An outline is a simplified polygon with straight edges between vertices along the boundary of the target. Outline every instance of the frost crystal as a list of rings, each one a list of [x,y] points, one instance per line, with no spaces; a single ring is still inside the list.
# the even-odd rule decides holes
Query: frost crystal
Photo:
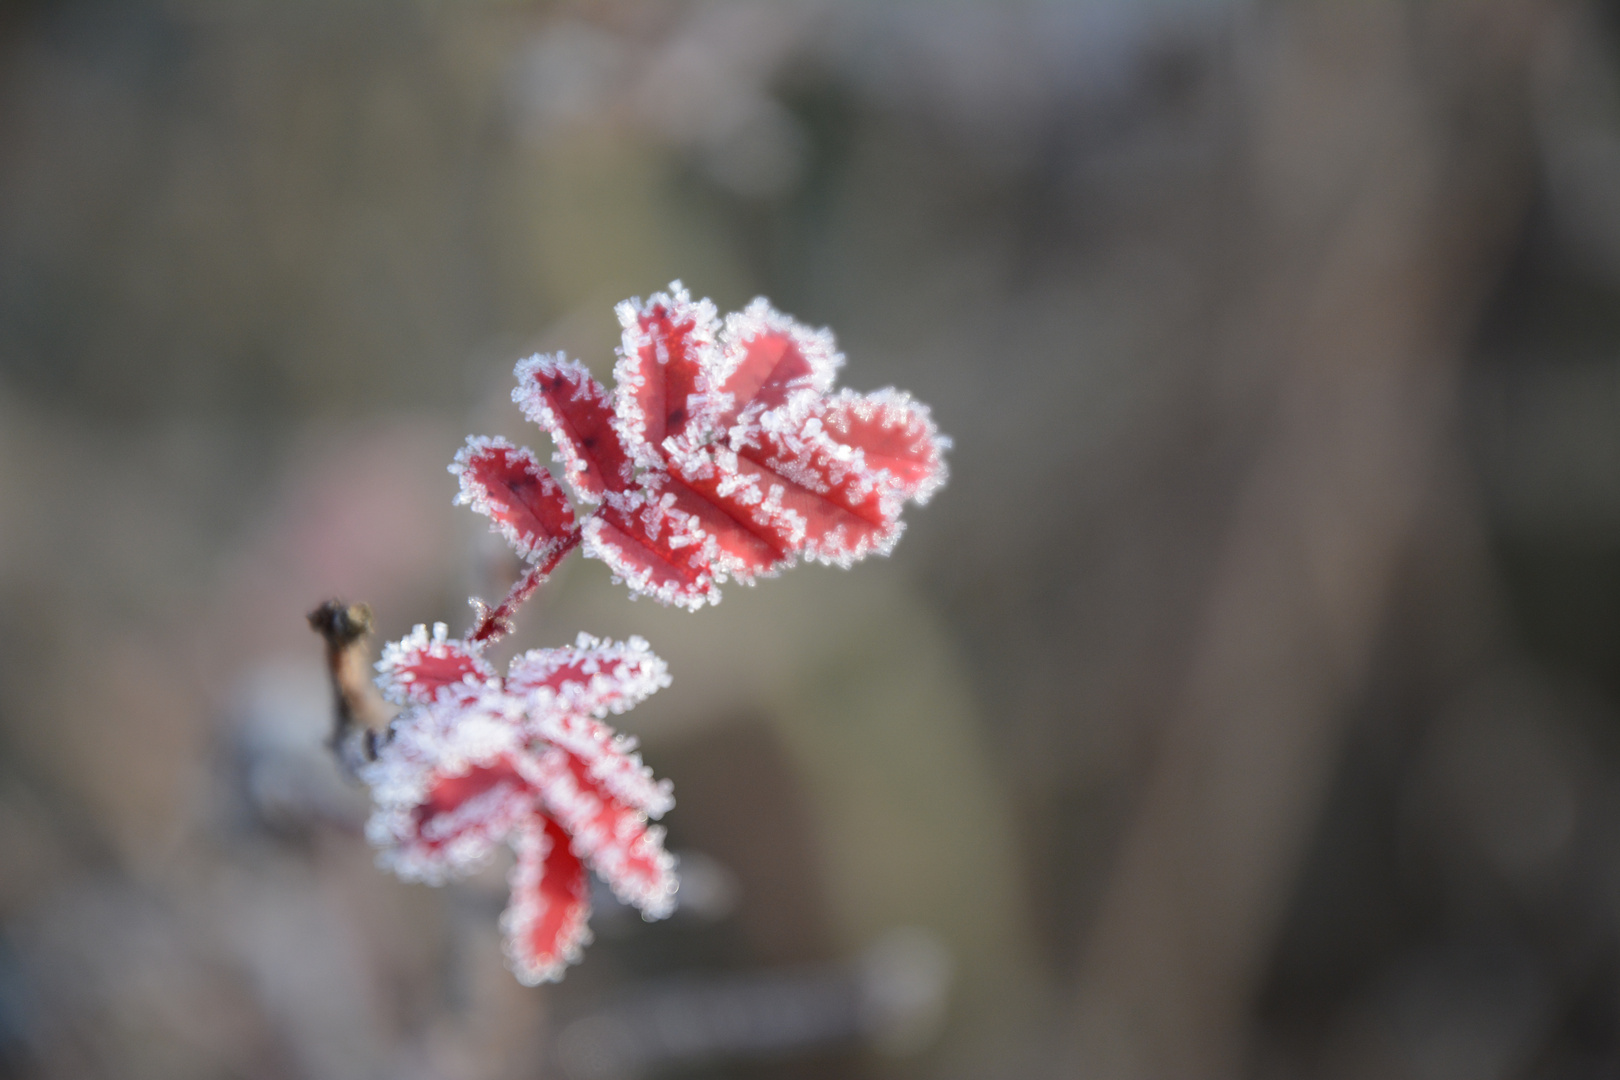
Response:
[[[497,440],[473,438],[452,468],[462,478],[462,500],[485,512],[524,557],[540,564],[577,538],[586,554],[603,560],[633,591],[691,609],[719,601],[719,583],[773,575],[802,557],[843,566],[891,550],[903,529],[900,514],[906,501],[924,502],[945,480],[948,439],[938,433],[925,406],[892,388],[865,395],[832,389],[842,358],[829,331],[805,328],[761,298],[721,322],[709,300],[694,301],[677,281],[667,292],[617,305],[623,335],[610,394],[582,366],[559,355],[532,357],[517,364],[514,400],[556,443],[556,459],[579,502],[597,506],[576,532],[547,473],[530,454]]]
[[[376,802],[367,837],[382,849],[379,862],[405,879],[437,883],[475,869],[505,840],[518,855],[510,877],[511,901],[501,921],[507,957],[519,979],[528,984],[557,980],[590,940],[587,866],[595,870],[619,897],[655,919],[671,913],[677,885],[673,858],[664,850],[661,829],[648,823],[674,807],[669,781],[656,781],[627,738],[617,735],[600,717],[629,708],[669,683],[666,665],[637,637],[621,644],[581,635],[573,648],[531,650],[514,658],[504,679],[496,675],[476,642],[449,639],[442,623],[431,634],[422,626],[384,651],[378,682],[386,695],[405,706],[377,757],[360,772]]]

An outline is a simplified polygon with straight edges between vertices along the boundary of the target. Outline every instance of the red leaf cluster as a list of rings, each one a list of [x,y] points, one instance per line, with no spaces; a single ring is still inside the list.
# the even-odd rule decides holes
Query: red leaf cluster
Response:
[[[655,781],[630,740],[616,734],[600,717],[627,709],[669,682],[665,665],[636,637],[621,645],[581,635],[573,648],[531,650],[514,658],[504,679],[497,675],[476,642],[449,639],[441,623],[430,637],[425,626],[385,649],[378,682],[390,699],[407,707],[361,777],[370,785],[376,805],[367,834],[382,850],[382,862],[404,878],[437,883],[481,865],[504,840],[515,849],[510,903],[501,921],[509,964],[523,983],[557,980],[590,940],[588,865],[620,898],[655,919],[672,911],[676,886],[673,858],[664,850],[661,829],[648,823],[674,806],[669,783]]]
[[[669,783],[655,781],[627,741],[602,721],[669,683],[665,665],[636,637],[620,645],[581,635],[574,648],[533,650],[514,658],[504,678],[483,658],[484,645],[509,631],[511,615],[575,546],[604,561],[635,591],[691,609],[719,601],[719,583],[771,575],[803,557],[844,566],[892,548],[902,531],[901,510],[907,501],[923,502],[944,482],[947,439],[938,434],[926,408],[894,389],[864,395],[832,389],[841,360],[829,332],[806,329],[760,299],[721,323],[708,300],[694,303],[677,282],[668,292],[617,306],[624,332],[611,395],[576,361],[540,355],[518,363],[514,401],[551,435],[567,482],[579,502],[593,508],[581,523],[562,488],[532,452],[498,438],[471,437],[450,466],[460,483],[459,501],[484,514],[530,566],[499,605],[484,608],[465,639],[450,641],[442,624],[389,645],[378,665],[384,695],[404,707],[363,773],[376,805],[367,833],[399,876],[436,883],[480,864],[504,841],[516,851],[510,904],[502,919],[509,962],[526,984],[557,979],[589,940],[589,866],[623,899],[654,918],[672,910],[677,879],[655,820],[673,805]]]
[[[902,533],[901,510],[906,501],[923,502],[945,481],[948,440],[937,432],[926,407],[894,389],[863,395],[832,389],[842,359],[829,332],[809,330],[760,299],[721,322],[709,300],[694,302],[678,282],[666,293],[618,305],[623,334],[611,395],[582,366],[559,355],[534,357],[517,364],[514,401],[552,436],[566,480],[579,501],[596,507],[580,525],[559,488],[532,453],[496,439],[473,437],[451,466],[462,482],[461,500],[482,511],[527,560],[548,567],[577,541],[637,592],[692,609],[720,600],[718,585],[731,577],[749,584],[806,558],[846,566],[873,553],[887,554]]]

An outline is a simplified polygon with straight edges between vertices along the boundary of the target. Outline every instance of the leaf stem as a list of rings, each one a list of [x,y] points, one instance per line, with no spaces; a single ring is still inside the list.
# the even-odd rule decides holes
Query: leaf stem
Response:
[[[500,604],[493,608],[487,608],[480,600],[473,599],[478,611],[478,619],[466,636],[467,641],[483,645],[492,642],[512,631],[511,620],[519,606],[535,592],[567,554],[581,542],[581,530],[576,527],[539,561],[535,563],[516,581]]]

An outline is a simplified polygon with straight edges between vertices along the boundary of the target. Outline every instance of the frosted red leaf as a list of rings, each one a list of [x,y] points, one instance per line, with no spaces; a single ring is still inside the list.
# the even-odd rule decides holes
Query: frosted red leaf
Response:
[[[543,719],[555,715],[599,716],[624,712],[668,684],[667,670],[662,660],[652,653],[646,640],[633,636],[622,644],[602,640],[581,632],[572,647],[532,650],[512,658],[505,684],[508,693],[526,698],[530,716]]]
[[[508,964],[521,982],[527,985],[560,980],[567,967],[581,959],[583,947],[592,941],[587,922],[590,913],[589,884],[584,864],[571,848],[568,836],[555,821],[535,813],[515,832],[511,841],[517,857],[509,874],[510,901],[500,921]]]
[[[471,437],[448,469],[460,480],[460,491],[456,500],[489,517],[493,528],[502,534],[524,559],[539,564],[568,544],[577,528],[573,509],[551,473],[538,463],[530,450],[513,446],[502,438]]]
[[[533,814],[533,801],[525,780],[508,761],[497,757],[487,764],[474,766],[462,774],[444,773],[436,776],[423,800],[409,814],[409,826],[394,837],[394,848],[390,853],[391,865],[402,878],[437,883],[484,862],[510,833]]]
[[[601,504],[581,525],[581,547],[638,593],[692,609],[720,600],[719,585],[732,578],[749,584],[806,558],[843,566],[892,549],[903,529],[901,512],[906,501],[924,502],[945,482],[948,439],[938,433],[926,407],[892,388],[865,395],[833,388],[842,360],[830,331],[808,329],[760,298],[720,323],[712,302],[692,299],[677,281],[667,292],[617,305],[623,333],[611,394],[580,365],[560,357],[535,356],[518,364],[514,400],[553,437],[567,480],[581,502]]]
[[[665,601],[694,607],[718,599],[713,562],[715,545],[694,514],[674,506],[675,493],[667,499],[656,489],[601,508],[583,526],[582,548],[586,555],[606,562],[616,579],[626,582],[633,591]]]
[[[812,330],[773,309],[765,298],[757,298],[742,312],[728,316],[721,340],[714,376],[726,398],[720,423],[728,433],[740,426],[743,432],[767,412],[786,410],[785,415],[796,415],[808,404],[831,389],[843,359],[829,330]]]
[[[386,699],[396,704],[420,704],[436,700],[444,690],[452,690],[457,693],[473,692],[495,677],[495,669],[483,659],[480,649],[463,641],[448,639],[446,624],[436,623],[430,636],[425,626],[418,625],[409,636],[385,646],[377,668],[379,672],[378,684]]]
[[[665,917],[673,910],[676,884],[673,859],[662,847],[662,828],[647,823],[647,813],[617,797],[604,782],[592,775],[588,761],[555,746],[542,755],[527,762],[547,814],[567,830],[579,852],[620,899],[653,918]]]
[[[711,395],[710,370],[704,359],[715,349],[716,314],[713,304],[706,299],[694,303],[677,282],[669,294],[656,294],[644,304],[628,299],[615,308],[624,333],[614,374],[617,387],[613,396],[617,430],[632,459],[646,469],[662,470],[661,448],[666,439],[680,437],[693,427],[700,431],[718,404]]]
[[[558,354],[554,357],[537,355],[519,363],[515,370],[518,385],[511,395],[526,417],[546,430],[556,446],[556,457],[577,497],[583,502],[597,503],[607,491],[621,492],[631,489],[635,475],[614,427],[615,415],[607,394],[583,366]]]
[[[367,836],[381,849],[380,861],[404,878],[437,883],[468,872],[486,861],[503,841],[516,849],[511,902],[502,920],[509,965],[527,983],[557,979],[589,940],[586,865],[597,872],[621,898],[655,919],[672,911],[676,887],[674,860],[663,848],[661,829],[648,823],[674,806],[669,783],[657,781],[635,752],[634,741],[616,734],[599,716],[628,708],[668,683],[667,668],[639,638],[619,644],[582,635],[572,648],[531,650],[514,659],[504,680],[492,673],[478,646],[418,627],[409,637],[386,647],[378,681],[407,705],[361,776],[370,787],[375,805]]]
[[[655,818],[660,817],[675,805],[669,780],[655,780],[650,769],[642,763],[633,739],[616,734],[610,726],[598,720],[575,714],[555,714],[536,725],[542,737],[548,742],[568,752],[572,758],[579,762],[594,784],[599,785],[618,800]]]
[[[890,479],[893,493],[924,504],[944,481],[947,473],[941,455],[944,447],[928,419],[926,409],[913,402],[908,394],[891,390],[860,396],[846,390],[827,400],[818,416],[833,443],[861,452],[866,468],[885,471]]]

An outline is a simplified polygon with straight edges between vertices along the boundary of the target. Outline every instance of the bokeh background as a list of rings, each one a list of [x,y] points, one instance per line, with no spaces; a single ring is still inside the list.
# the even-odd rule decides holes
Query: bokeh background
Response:
[[[1620,23],[1612,7],[1540,0],[651,3],[490,0],[31,0],[0,12],[0,1072],[26,1078],[1250,1078],[1582,1078],[1620,1075]],[[631,602],[600,565],[575,559],[528,610],[509,649],[640,632],[671,662],[674,685],[624,719],[678,795],[668,834],[687,871],[681,912],[647,925],[601,897],[587,959],[560,986],[525,990],[500,965],[502,868],[435,890],[377,872],[360,833],[366,802],[332,764],[320,647],[301,616],[327,596],[370,601],[385,640],[421,621],[467,622],[466,595],[498,596],[517,569],[477,517],[454,507],[446,463],[469,431],[548,448],[507,399],[516,359],[560,347],[607,376],[618,334],[611,304],[679,279],[731,311],[757,294],[840,337],[849,387],[910,389],[954,439],[951,484],[910,521],[896,554],[846,572],[805,566],[696,615]]]

